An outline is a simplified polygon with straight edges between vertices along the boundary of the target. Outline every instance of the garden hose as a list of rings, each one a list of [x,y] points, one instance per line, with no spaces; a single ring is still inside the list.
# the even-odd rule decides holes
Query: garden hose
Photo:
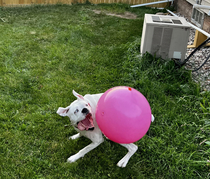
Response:
[[[175,63],[179,65],[179,67],[181,67],[185,65],[188,60],[189,62],[189,60],[194,54],[194,53],[207,43],[210,39],[210,38],[207,39],[196,48],[192,51],[190,55],[181,63],[177,63],[177,62]],[[203,67],[210,57],[210,55],[209,55],[204,62],[203,62],[201,66],[196,69],[192,70],[192,72],[198,71],[201,67]]]

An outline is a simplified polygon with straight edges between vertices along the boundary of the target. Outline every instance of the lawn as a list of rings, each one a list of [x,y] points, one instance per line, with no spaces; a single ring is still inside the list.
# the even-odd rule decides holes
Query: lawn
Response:
[[[202,92],[199,86],[192,81],[191,72],[176,67],[173,61],[156,58],[147,53],[141,57],[139,51],[144,13],[157,13],[158,10],[147,8],[138,8],[132,9],[128,5],[118,4],[105,5],[75,4],[76,5],[33,6],[21,8],[0,8],[0,31],[0,175],[0,179],[33,178],[68,178],[73,179],[88,178],[92,179],[99,178],[145,179],[152,178],[157,179],[182,178],[210,178],[210,172],[210,126],[210,92]],[[69,125],[69,119],[56,114],[58,107],[69,105],[75,98],[72,94],[73,89],[83,95],[105,92],[109,88],[120,85],[132,87],[140,91],[148,100],[155,118],[147,134],[140,140],[136,142],[139,148],[129,162],[126,168],[120,168],[115,165],[127,153],[126,149],[119,145],[108,140],[76,162],[71,164],[66,162],[67,158],[77,152],[91,142],[87,138],[82,138],[72,141],[67,138],[77,132]],[[106,12],[122,14],[127,11],[136,14],[137,19],[127,19],[106,15]],[[97,15],[93,10],[103,11]]]

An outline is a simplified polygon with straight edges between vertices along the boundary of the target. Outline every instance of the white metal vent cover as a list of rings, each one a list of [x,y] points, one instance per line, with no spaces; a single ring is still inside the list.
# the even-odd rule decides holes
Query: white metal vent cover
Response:
[[[191,21],[193,23],[198,27],[201,28],[203,27],[204,17],[204,12],[200,11],[199,9],[193,8],[192,12]]]

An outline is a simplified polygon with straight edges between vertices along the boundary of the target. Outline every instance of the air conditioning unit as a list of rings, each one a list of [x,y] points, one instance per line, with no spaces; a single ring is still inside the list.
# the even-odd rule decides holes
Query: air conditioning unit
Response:
[[[143,27],[141,43],[141,52],[142,54],[146,52],[148,52],[157,57],[161,57],[165,59],[176,59],[182,62],[185,58],[189,36],[190,30],[190,26],[185,19],[186,18],[181,17],[167,16],[163,15],[145,14],[145,17]]]

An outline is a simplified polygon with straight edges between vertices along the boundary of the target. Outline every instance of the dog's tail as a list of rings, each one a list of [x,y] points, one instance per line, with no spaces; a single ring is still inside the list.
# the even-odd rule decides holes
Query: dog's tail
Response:
[[[155,119],[153,115],[152,116],[151,121],[154,122],[154,118]]]

